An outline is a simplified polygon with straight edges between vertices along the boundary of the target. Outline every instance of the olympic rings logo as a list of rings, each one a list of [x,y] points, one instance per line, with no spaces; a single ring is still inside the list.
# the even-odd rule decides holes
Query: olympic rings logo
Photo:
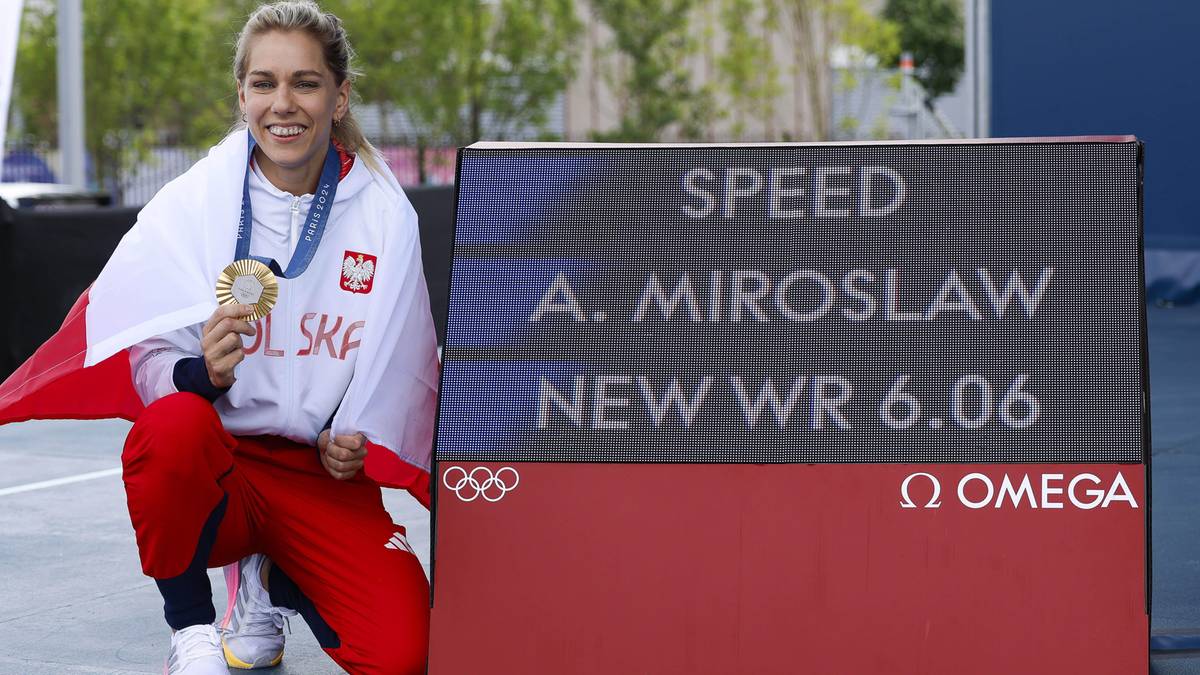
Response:
[[[443,475],[443,485],[455,493],[463,502],[472,502],[481,496],[486,502],[496,503],[507,493],[517,488],[520,478],[516,470],[510,467],[503,467],[494,473],[487,467],[477,467],[469,472],[457,465],[447,469]],[[510,480],[505,480],[506,471],[511,474]],[[452,479],[452,474],[457,477]]]

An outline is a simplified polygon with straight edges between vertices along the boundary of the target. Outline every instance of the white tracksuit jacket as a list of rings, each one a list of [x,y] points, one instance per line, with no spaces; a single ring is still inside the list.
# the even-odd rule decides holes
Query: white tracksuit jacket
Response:
[[[254,323],[256,335],[242,338],[246,359],[235,368],[236,383],[213,404],[231,435],[277,435],[312,445],[341,402],[354,371],[375,276],[410,274],[410,270],[388,269],[377,264],[371,277],[344,275],[344,264],[359,265],[381,254],[385,245],[407,247],[409,252],[401,258],[419,270],[420,256],[415,231],[388,235],[385,221],[397,222],[400,218],[394,198],[373,182],[364,163],[357,159],[348,174],[339,182],[333,207],[317,252],[306,271],[295,279],[279,279],[279,299],[268,316]],[[255,166],[249,184],[253,210],[251,254],[275,259],[286,270],[303,228],[313,196],[296,197],[273,186]],[[129,351],[135,388],[146,405],[177,390],[172,377],[175,364],[181,358],[200,355],[201,323],[135,344]]]

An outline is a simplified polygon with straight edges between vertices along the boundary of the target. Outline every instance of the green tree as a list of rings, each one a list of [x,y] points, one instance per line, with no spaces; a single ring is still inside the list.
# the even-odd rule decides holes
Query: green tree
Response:
[[[794,87],[797,137],[824,141],[831,136],[830,68],[830,51],[836,45],[855,46],[878,56],[882,63],[893,63],[899,52],[898,28],[895,24],[874,14],[865,7],[863,0],[773,0],[778,2],[791,41],[793,57],[792,72],[805,86]]]
[[[506,138],[526,129],[544,130],[551,105],[566,88],[575,69],[575,40],[581,28],[571,0],[344,0],[328,0],[322,5],[342,18],[365,71],[355,87],[362,101],[379,107],[383,136],[416,146],[422,182],[425,175],[425,149],[432,146],[465,145],[485,137]],[[388,110],[399,109],[406,113],[411,126],[404,130],[388,128]]]
[[[726,42],[716,59],[716,64],[721,90],[729,96],[729,113],[733,118],[731,131],[734,138],[742,138],[745,134],[747,118],[763,121],[767,138],[774,137],[771,129],[775,114],[775,101],[782,91],[779,81],[779,68],[772,49],[771,29],[778,21],[778,12],[773,3],[765,3],[760,0],[721,0],[718,10],[720,23]]]
[[[388,128],[387,105],[403,99],[411,87],[405,80],[405,72],[396,57],[400,45],[410,41],[409,30],[405,21],[381,21],[380,17],[404,16],[410,10],[413,3],[409,0],[326,0],[322,5],[323,9],[332,12],[341,18],[357,55],[353,68],[363,71],[354,83],[353,94],[359,101],[380,106],[381,134],[385,142],[395,139],[396,130]],[[417,139],[404,139],[413,143]]]
[[[99,183],[104,185],[145,155],[151,146],[166,141],[192,145],[205,145],[219,139],[234,118],[236,94],[230,67],[231,41],[213,37],[233,34],[239,18],[227,4],[211,0],[123,0],[120,4],[94,1],[83,2],[85,144]],[[26,3],[16,69],[16,106],[21,110],[29,132],[36,140],[51,141],[57,136],[56,43],[56,3]]]
[[[887,0],[882,16],[899,25],[899,37],[902,48],[912,54],[916,68],[915,77],[925,90],[925,106],[932,107],[933,100],[953,90],[963,71],[965,58],[961,0]]]
[[[572,0],[440,0],[436,3],[417,0],[343,0],[325,4],[340,11],[360,57],[370,67],[358,88],[364,100],[373,103],[390,102],[406,112],[418,128],[416,142],[424,144],[467,144],[488,135],[503,138],[524,127],[545,128],[549,107],[565,89],[574,72],[575,40],[580,28]],[[383,22],[379,17],[396,17]]]
[[[589,0],[595,16],[613,31],[613,47],[624,57],[624,64],[614,83],[622,102],[622,115],[615,130],[596,134],[597,140],[616,141],[651,141],[660,139],[671,126],[678,125],[680,136],[693,139],[702,133],[704,123],[712,113],[711,92],[693,83],[686,61],[697,49],[691,34],[692,13],[701,3],[697,0]]]

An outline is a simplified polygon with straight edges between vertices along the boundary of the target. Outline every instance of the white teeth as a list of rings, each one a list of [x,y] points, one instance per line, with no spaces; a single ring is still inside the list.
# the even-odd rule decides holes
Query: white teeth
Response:
[[[305,128],[301,126],[288,126],[286,127],[282,126],[275,125],[268,127],[268,131],[274,135],[283,136],[293,136],[301,133]]]

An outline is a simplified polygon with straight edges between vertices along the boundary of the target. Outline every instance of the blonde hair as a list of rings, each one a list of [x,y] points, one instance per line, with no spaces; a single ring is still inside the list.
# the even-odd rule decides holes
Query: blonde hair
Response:
[[[240,88],[247,74],[249,46],[253,38],[274,31],[301,31],[311,36],[321,45],[326,64],[331,70],[339,87],[346,79],[352,83],[360,73],[352,67],[355,53],[350,44],[341,20],[334,14],[322,11],[315,3],[307,0],[282,0],[268,4],[261,5],[251,13],[237,39],[233,66],[235,78]],[[346,151],[362,158],[371,169],[378,173],[385,171],[380,153],[366,138],[348,105],[346,113],[332,129],[332,136]],[[234,128],[245,128],[239,122]]]

